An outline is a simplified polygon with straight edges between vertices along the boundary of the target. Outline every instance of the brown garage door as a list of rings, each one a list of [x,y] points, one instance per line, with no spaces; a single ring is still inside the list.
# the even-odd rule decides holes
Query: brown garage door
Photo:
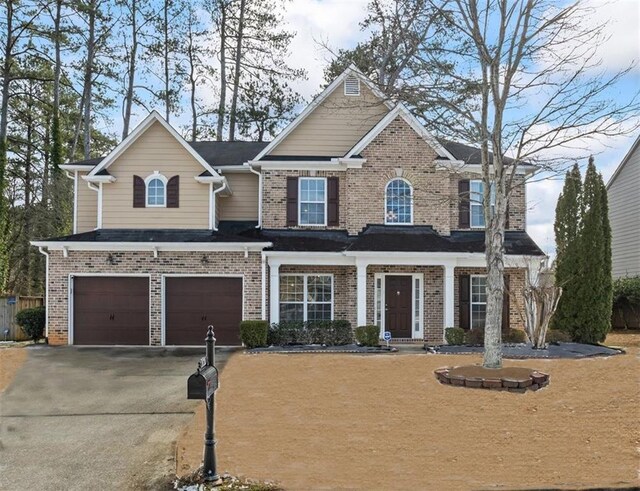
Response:
[[[78,276],[73,279],[74,298],[73,307],[73,343],[79,345],[149,345],[149,279],[145,277],[84,277]]]
[[[240,345],[239,330],[239,324],[242,319],[242,278],[202,277],[167,277],[165,285],[165,322],[166,336],[165,341],[167,345],[203,345],[208,325],[213,325],[217,345]]]

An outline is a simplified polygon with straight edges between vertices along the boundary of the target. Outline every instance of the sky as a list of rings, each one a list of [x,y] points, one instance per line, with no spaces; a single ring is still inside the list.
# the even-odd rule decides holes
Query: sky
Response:
[[[334,48],[350,48],[367,35],[359,30],[359,23],[364,17],[368,0],[294,0],[288,6],[285,18],[290,28],[297,32],[291,47],[291,65],[305,68],[308,72],[308,80],[297,83],[294,87],[308,100],[316,93],[323,80],[323,70],[331,56],[326,50],[320,47],[320,41],[324,41]],[[613,72],[626,67],[635,60],[640,62],[640,0],[586,0],[586,4],[594,8],[593,24],[609,20],[607,41],[601,45],[599,55],[602,59],[603,67]],[[556,203],[563,184],[561,177],[527,184],[527,232],[547,254],[553,254],[555,249],[553,227]],[[591,144],[590,150],[594,155],[597,166],[607,183],[638,135],[637,132],[629,135],[599,140]],[[616,96],[620,101],[628,100],[633,92],[640,87],[640,67],[637,67],[620,89]],[[585,161],[581,165],[583,172],[586,165]]]

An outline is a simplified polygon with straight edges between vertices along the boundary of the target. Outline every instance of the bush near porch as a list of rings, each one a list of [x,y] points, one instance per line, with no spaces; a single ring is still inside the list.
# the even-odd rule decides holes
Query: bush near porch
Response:
[[[353,333],[350,322],[345,320],[335,320],[331,321],[310,321],[306,322],[298,321],[288,321],[272,324],[269,329],[267,339],[267,345],[277,346],[300,345],[316,344],[330,346],[339,346],[353,343]]]

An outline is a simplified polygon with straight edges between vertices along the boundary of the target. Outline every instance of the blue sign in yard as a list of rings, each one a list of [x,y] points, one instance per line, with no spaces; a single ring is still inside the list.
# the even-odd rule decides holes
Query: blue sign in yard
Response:
[[[17,302],[17,298],[14,296],[11,296],[7,297],[7,304],[10,305],[15,305]]]
[[[388,342],[389,341],[392,339],[392,336],[390,331],[385,331],[383,337],[384,340]]]

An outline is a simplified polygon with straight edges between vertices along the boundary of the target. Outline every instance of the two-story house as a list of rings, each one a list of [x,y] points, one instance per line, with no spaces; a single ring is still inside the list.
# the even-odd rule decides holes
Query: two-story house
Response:
[[[64,165],[75,186],[73,235],[33,243],[47,256],[47,335],[51,344],[174,345],[201,345],[207,324],[214,325],[219,344],[239,345],[238,326],[241,319],[293,320],[348,319],[354,326],[374,323],[398,340],[442,344],[445,327],[458,326],[468,329],[483,326],[486,306],[484,239],[479,153],[475,148],[434,138],[403,105],[390,103],[363,74],[352,66],[334,81],[271,142],[187,142],[154,111],[106,157]],[[505,326],[521,327],[522,292],[527,266],[544,254],[526,233],[525,178],[535,167],[522,165],[510,200],[506,252]]]

